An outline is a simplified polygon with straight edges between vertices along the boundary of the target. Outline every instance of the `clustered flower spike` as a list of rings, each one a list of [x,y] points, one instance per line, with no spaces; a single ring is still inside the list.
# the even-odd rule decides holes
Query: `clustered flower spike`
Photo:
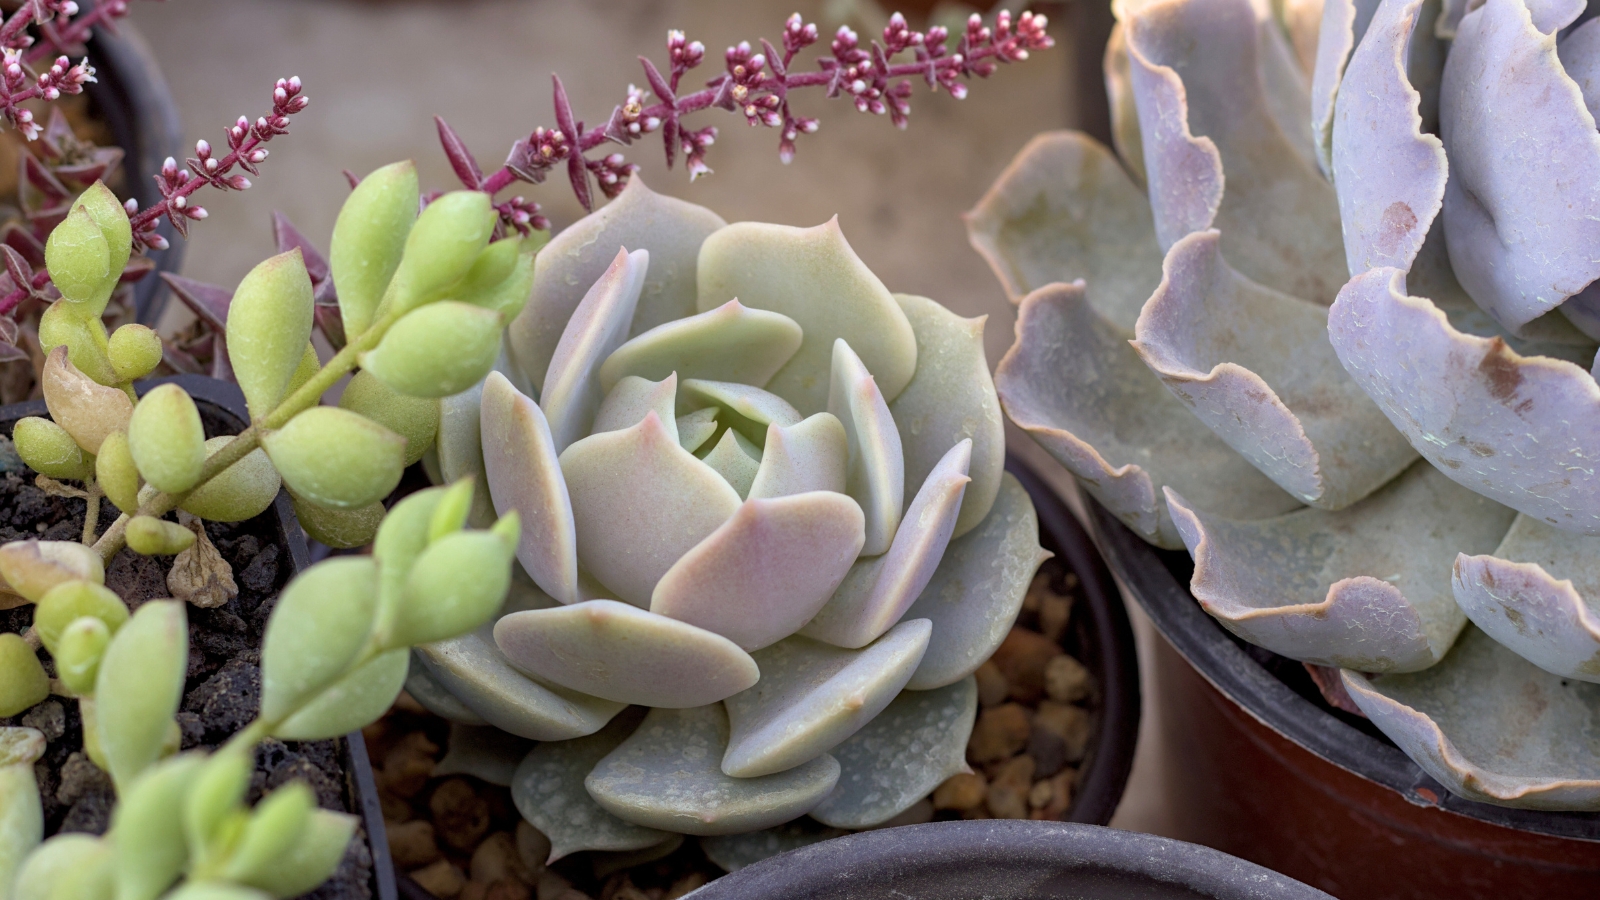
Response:
[[[107,0],[80,14],[80,5],[72,0],[28,0],[0,24],[0,115],[32,142],[43,132],[32,111],[20,106],[24,101],[36,99],[53,102],[62,96],[81,93],[85,84],[95,81],[94,70],[82,54],[84,42],[95,25],[112,28],[115,20],[128,15],[127,0]],[[75,65],[66,54],[70,51],[81,57]],[[30,30],[30,26],[37,30],[40,42]],[[48,60],[48,67],[40,68]]]
[[[539,127],[512,147],[503,168],[486,177],[461,142],[440,120],[441,138],[455,171],[467,187],[495,193],[518,181],[541,184],[553,168],[564,164],[574,193],[585,209],[593,209],[591,176],[608,199],[617,198],[637,168],[616,151],[596,161],[584,155],[607,142],[628,145],[648,134],[660,131],[669,169],[681,151],[691,179],[712,172],[704,159],[716,136],[715,126],[691,130],[682,121],[688,115],[714,106],[742,115],[749,125],[779,129],[779,158],[791,162],[799,135],[817,132],[819,120],[794,113],[789,106],[789,92],[805,87],[824,87],[827,97],[850,96],[859,112],[890,116],[897,128],[907,127],[912,78],[921,77],[930,89],[943,88],[959,100],[967,94],[967,80],[991,76],[999,64],[1026,60],[1031,50],[1053,47],[1045,16],[1025,12],[1015,18],[1001,10],[991,28],[975,13],[955,47],[949,47],[947,30],[937,26],[924,33],[911,30],[902,15],[894,13],[879,40],[863,46],[856,32],[841,26],[814,72],[793,69],[797,53],[820,40],[818,29],[796,13],[785,23],[781,51],[765,39],[731,45],[724,53],[724,69],[696,93],[679,93],[682,77],[705,61],[706,48],[675,29],[667,34],[668,68],[664,75],[648,58],[640,57],[648,90],[629,84],[626,97],[602,125],[586,129],[575,117],[560,78],[552,76],[556,127]],[[501,209],[504,226],[517,228],[513,210]],[[893,58],[909,52],[915,60],[896,63]]]
[[[929,298],[891,294],[852,251],[835,221],[812,228],[726,222],[707,209],[653,193],[636,177],[615,201],[559,234],[536,259],[532,300],[508,330],[508,356],[477,390],[445,401],[434,462],[439,478],[483,477],[495,509],[530,523],[517,554],[524,572],[500,618],[471,636],[418,647],[409,691],[441,716],[543,742],[520,762],[512,792],[523,813],[553,840],[556,857],[582,849],[641,849],[686,833],[707,836],[756,832],[806,815],[831,827],[862,828],[892,819],[961,768],[977,705],[973,672],[1005,637],[1043,553],[1029,496],[1004,470],[1004,432],[982,345],[983,319],[962,319]]]
[[[1006,413],[1077,476],[1091,494],[1147,541],[1194,556],[1193,596],[1234,635],[1321,668],[1337,706],[1359,709],[1434,778],[1469,800],[1539,809],[1600,810],[1600,389],[1591,370],[1600,333],[1600,131],[1600,21],[1576,22],[1584,3],[1327,0],[1320,20],[1243,0],[1120,0],[1105,63],[1116,153],[1072,131],[1036,137],[969,216],[971,236],[1020,308],[1016,341],[995,375]]]

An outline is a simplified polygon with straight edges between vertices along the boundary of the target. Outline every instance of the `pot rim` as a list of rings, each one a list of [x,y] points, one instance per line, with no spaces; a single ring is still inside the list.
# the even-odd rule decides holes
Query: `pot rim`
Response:
[[[1392,790],[1414,805],[1433,808],[1505,828],[1570,839],[1600,841],[1600,813],[1525,810],[1473,801],[1455,795],[1419,767],[1397,747],[1354,728],[1294,691],[1243,650],[1216,620],[1207,614],[1168,566],[1163,554],[1136,535],[1086,491],[1087,525],[1112,570],[1170,645],[1213,687],[1263,725],[1321,759],[1366,780]]]

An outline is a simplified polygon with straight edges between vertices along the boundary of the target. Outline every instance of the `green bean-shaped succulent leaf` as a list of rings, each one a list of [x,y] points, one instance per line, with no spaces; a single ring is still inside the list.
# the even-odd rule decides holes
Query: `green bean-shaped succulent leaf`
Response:
[[[406,444],[405,438],[348,409],[318,406],[305,410],[290,420],[283,428],[266,435],[261,443],[288,487],[303,500],[343,509],[362,508],[387,496],[398,483],[402,473]]]
[[[109,268],[113,277],[102,289],[104,296],[95,298],[94,315],[101,315],[130,258],[132,250],[132,226],[122,202],[101,182],[97,182],[77,196],[72,209],[83,209],[95,222],[107,243]]]
[[[322,690],[295,713],[272,730],[275,737],[286,740],[319,740],[330,739],[364,727],[379,719],[392,705],[402,689],[408,671],[409,651],[401,649],[380,654]]]
[[[289,716],[312,696],[346,672],[366,642],[373,623],[377,592],[377,566],[371,557],[350,556],[330,558],[309,568],[292,580],[282,593],[267,626],[261,654],[262,681],[261,712],[266,722],[277,722]]]
[[[391,608],[400,602],[406,578],[413,564],[429,543],[433,520],[439,509],[446,504],[446,496],[458,486],[430,488],[410,495],[394,506],[378,529],[373,546],[373,557],[377,561],[381,580],[379,599],[382,606]]]
[[[335,549],[351,549],[361,547],[372,542],[387,510],[381,501],[355,509],[338,509],[304,501],[291,494],[292,503],[298,521],[312,539]]]
[[[367,330],[404,252],[407,237],[418,214],[420,188],[414,164],[408,160],[383,167],[369,174],[354,189],[341,208],[332,233],[329,261],[346,335],[352,338]]]
[[[75,620],[64,629],[53,654],[59,679],[69,690],[78,695],[89,694],[94,691],[100,663],[112,637],[110,630],[102,619],[90,616],[84,616]]]
[[[136,553],[148,556],[174,555],[187,549],[194,544],[195,536],[193,532],[177,523],[147,515],[138,515],[130,519],[125,531],[126,545]]]
[[[254,766],[254,754],[250,750],[226,747],[205,760],[197,769],[192,786],[184,798],[182,812],[182,827],[196,867],[213,867],[217,852],[226,846],[230,822],[242,814],[242,804],[248,790]]]
[[[12,884],[26,857],[42,841],[44,824],[40,793],[33,766],[47,748],[44,735],[36,729],[19,727],[0,727],[0,895],[9,897]]]
[[[279,858],[279,864],[243,881],[278,898],[296,897],[309,891],[328,879],[336,870],[355,831],[357,820],[355,816],[318,809],[312,812],[290,851]]]
[[[168,383],[149,390],[135,407],[127,432],[130,451],[143,479],[157,489],[169,493],[186,493],[198,483],[206,457],[204,427],[193,399],[179,385]]]
[[[456,285],[452,286],[450,293],[453,298],[467,302],[474,302],[473,298],[500,285],[516,268],[522,238],[515,236],[510,236],[489,244],[477,256],[472,265]]]
[[[408,466],[418,461],[434,443],[440,423],[440,405],[438,399],[413,397],[396,391],[368,371],[360,371],[352,378],[340,398],[339,406],[360,414],[398,434],[406,440],[404,464]]]
[[[112,591],[97,583],[86,580],[64,581],[53,587],[39,599],[34,616],[34,628],[46,649],[55,654],[62,636],[70,624],[82,617],[92,617],[104,623],[113,635],[129,620],[129,611],[121,599]]]
[[[310,336],[314,313],[313,291],[300,249],[296,248],[263,261],[247,274],[232,297],[226,325],[226,339],[230,361],[253,418],[263,417],[282,400],[293,375],[302,361]]]
[[[207,881],[187,882],[165,897],[164,900],[269,900],[269,894],[252,888],[223,882]]]
[[[48,354],[57,347],[66,347],[68,360],[83,374],[99,384],[109,386],[118,383],[118,377],[108,355],[109,341],[103,322],[98,316],[91,316],[82,305],[67,303],[54,303],[41,314],[39,326],[39,338],[42,351]]]
[[[456,532],[466,526],[472,507],[475,489],[475,480],[469,476],[461,479],[445,488],[437,506],[433,510],[428,520],[427,542],[431,543]]]
[[[0,717],[16,716],[49,697],[49,679],[34,651],[19,635],[12,633],[0,633]]]
[[[120,382],[128,382],[147,376],[161,363],[163,355],[163,346],[159,333],[147,326],[135,323],[119,326],[108,338],[107,355],[113,371]]]
[[[310,820],[316,801],[311,789],[302,781],[294,781],[270,793],[256,805],[222,873],[222,877],[228,881],[245,882],[263,875],[283,863],[283,858],[293,850]]]
[[[489,194],[474,190],[457,190],[436,198],[418,216],[407,237],[403,255],[384,302],[388,310],[401,314],[441,297],[467,275],[492,236],[496,217]]]
[[[256,449],[187,495],[179,508],[203,519],[220,522],[235,522],[248,520],[268,509],[276,499],[282,479],[263,450]],[[220,436],[206,441],[204,447],[208,458],[233,441],[234,437]]]
[[[389,649],[449,639],[476,629],[501,607],[510,584],[510,564],[516,548],[515,536],[509,541],[492,531],[458,531],[433,541],[418,557],[408,575],[400,603],[396,607],[393,625],[383,644]]]
[[[115,784],[124,787],[159,758],[182,697],[187,664],[188,636],[184,604],[176,600],[147,601],[118,631],[102,659],[95,691],[95,715],[100,746]]]
[[[154,900],[169,888],[182,872],[189,858],[188,845],[182,824],[185,801],[195,777],[206,759],[199,754],[187,753],[163,760],[140,776],[121,795],[113,815],[109,834],[116,860],[116,900]]]
[[[13,432],[13,440],[18,454],[29,467],[42,474],[58,480],[87,480],[93,476],[95,469],[95,458],[84,451],[67,431],[48,419],[29,416],[16,421]]]
[[[108,435],[101,443],[100,452],[95,458],[95,479],[105,494],[120,511],[131,514],[137,510],[139,490],[142,482],[136,463],[133,457],[126,432],[119,431]]]
[[[535,259],[539,250],[548,240],[548,232],[535,232],[529,236],[521,239],[518,245],[515,265],[505,278],[493,286],[476,290],[463,290],[458,293],[458,299],[501,313],[508,323],[517,317],[529,300],[533,291]],[[491,245],[491,250],[508,241],[501,241]]]
[[[66,581],[84,580],[104,584],[104,567],[99,554],[82,544],[70,541],[29,541],[12,541],[0,546],[0,575],[8,589],[36,603],[55,586]]]
[[[111,249],[102,228],[85,208],[75,204],[64,219],[52,230],[46,242],[46,263],[52,281],[65,301],[82,305],[87,315],[99,315],[98,311],[91,311],[94,301],[111,278]]]
[[[463,392],[483,379],[493,367],[500,351],[502,327],[506,318],[494,310],[456,301],[443,301],[424,306],[407,314],[390,328],[377,348],[360,356],[361,367],[400,394],[422,398],[445,397]]]
[[[101,838],[75,832],[59,833],[39,845],[23,863],[12,886],[11,900],[102,900],[114,892],[114,887],[108,886],[105,894],[88,893],[86,889],[95,886],[99,872],[107,872],[112,861],[109,843]]]

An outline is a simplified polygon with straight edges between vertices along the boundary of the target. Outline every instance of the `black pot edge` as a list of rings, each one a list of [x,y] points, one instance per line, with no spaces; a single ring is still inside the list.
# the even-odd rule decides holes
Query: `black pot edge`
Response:
[[[837,900],[883,896],[908,896],[897,888],[923,900],[965,900],[977,896],[1024,897],[1084,896],[1073,889],[1075,877],[1115,882],[1116,896],[1136,897],[1157,886],[1184,886],[1198,897],[1237,900],[1332,900],[1327,894],[1275,872],[1206,847],[1156,836],[1078,823],[1013,820],[978,820],[937,823],[856,833],[791,851],[728,874],[691,894],[694,900]],[[1145,886],[1128,883],[1135,878]]]
[[[343,739],[347,778],[368,842],[372,862],[374,897],[378,900],[399,900],[379,797],[362,733],[358,730],[346,734]],[[161,384],[176,383],[196,400],[220,408],[238,420],[241,428],[249,421],[244,395],[238,385],[196,375],[187,374],[139,381],[135,386],[140,395]],[[274,516],[278,521],[294,572],[298,574],[310,565],[309,552],[303,530],[298,526],[287,491],[281,489],[273,505]],[[36,400],[0,407],[0,420],[48,414],[45,400]]]
[[[1565,838],[1600,842],[1600,813],[1548,812],[1501,807],[1456,796],[1420,768],[1399,749],[1351,727],[1299,695],[1245,653],[1166,568],[1158,553],[1085,491],[1089,528],[1107,561],[1165,639],[1210,684],[1262,724],[1316,756],[1348,772],[1392,790],[1414,805],[1432,807],[1501,827]]]
[[[162,199],[153,177],[167,157],[183,158],[183,134],[177,106],[155,56],[133,25],[126,19],[116,24],[117,34],[101,26],[94,27],[87,54],[97,71],[97,81],[86,88],[106,119],[117,142],[126,152],[122,163],[125,188],[138,201],[141,209],[148,209]],[[157,231],[169,240],[168,249],[147,252],[157,268],[135,285],[136,322],[155,327],[165,308],[169,293],[158,273],[179,271],[185,242],[174,234],[171,225],[163,219]]]
[[[1093,631],[1100,658],[1095,674],[1101,688],[1100,726],[1090,757],[1091,765],[1065,821],[1099,825],[1109,822],[1120,801],[1131,772],[1141,716],[1141,699],[1138,657],[1131,624],[1112,575],[1094,542],[1060,497],[1021,458],[1008,454],[1005,469],[1017,478],[1032,499],[1038,518],[1041,536],[1051,535],[1065,563],[1077,574],[1094,617]]]

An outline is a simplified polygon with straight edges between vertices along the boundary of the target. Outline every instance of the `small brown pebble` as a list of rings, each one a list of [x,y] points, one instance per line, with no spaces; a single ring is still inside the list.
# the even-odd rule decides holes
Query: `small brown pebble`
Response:
[[[1044,696],[1046,668],[1051,658],[1065,654],[1060,645],[1035,632],[1014,626],[991,658],[1009,682],[1010,698],[1031,705]]]
[[[600,900],[649,900],[648,895],[633,884],[630,877],[625,873],[618,873],[609,880],[600,895]]]
[[[1072,599],[1052,593],[1042,597],[1039,613],[1040,632],[1052,642],[1059,643],[1065,633],[1072,610]]]
[[[406,691],[402,690],[394,704],[394,708],[399,711],[419,715],[431,715],[427,709]]]
[[[489,803],[477,793],[469,782],[461,778],[450,778],[435,788],[429,800],[429,807],[435,827],[435,832],[448,845],[463,852],[471,852],[488,831],[490,824]]]
[[[991,785],[999,784],[1016,789],[1024,794],[1031,788],[1035,773],[1035,762],[1031,757],[1024,755],[1008,760],[995,768],[990,781]]]
[[[1043,808],[1035,810],[1033,817],[1040,819],[1059,819],[1068,811],[1072,802],[1077,771],[1070,769],[1066,769],[1052,777],[1046,782],[1039,782],[1050,786],[1051,794],[1050,800]]]
[[[1030,757],[1020,756],[1007,761],[997,768],[986,792],[986,804],[991,815],[997,818],[1026,819],[1028,812],[1026,798],[1031,786],[1034,767],[1034,762]]]
[[[384,818],[386,823],[398,823],[411,820],[416,815],[410,803],[395,796],[385,791],[379,790],[379,798]]]
[[[1021,751],[1026,745],[1030,731],[1028,711],[1018,703],[1009,703],[980,712],[968,744],[968,755],[975,763],[986,764],[1006,759]]]
[[[490,885],[483,900],[532,900],[532,890],[529,885],[514,877],[500,880]]]
[[[1050,577],[1048,570],[1042,570],[1036,573],[1025,594],[1020,611],[1022,615],[1030,615],[1037,614],[1041,606],[1043,598],[1052,593],[1049,582]]]
[[[448,861],[441,859],[428,866],[411,872],[410,877],[430,893],[442,900],[450,900],[460,894],[466,882],[462,872]]]
[[[539,875],[544,872],[552,847],[551,841],[541,832],[525,820],[521,820],[517,823],[515,839],[518,855],[524,868],[530,873],[533,883],[537,884]]]
[[[1036,810],[1047,806],[1053,797],[1053,790],[1049,780],[1037,781],[1030,790],[1027,798],[1029,807]]]
[[[987,786],[987,779],[980,773],[957,773],[941,784],[932,795],[933,803],[936,809],[967,810],[980,806],[984,802]]]
[[[987,660],[975,671],[980,707],[986,709],[1004,702],[1011,688],[1004,675],[992,660]]]
[[[438,860],[441,854],[438,848],[432,823],[421,819],[386,825],[388,845],[396,867],[407,871],[424,867]]]
[[[1050,660],[1045,669],[1045,687],[1047,695],[1053,700],[1062,703],[1074,703],[1088,698],[1092,694],[1093,678],[1088,669],[1076,659],[1067,655],[1061,655]]]
[[[476,881],[468,880],[463,887],[458,897],[458,900],[486,900],[487,894],[489,889],[489,885]]]
[[[928,798],[923,798],[897,815],[875,827],[880,828],[888,828],[909,825],[925,824],[932,821],[935,811],[933,803]]]
[[[1040,704],[1033,721],[1034,726],[1054,733],[1063,740],[1067,763],[1077,763],[1085,757],[1092,730],[1091,718],[1088,712],[1080,707],[1045,700]]]
[[[522,863],[514,837],[511,832],[502,831],[489,834],[473,852],[468,870],[470,879],[489,885],[510,878],[529,884],[534,880],[532,874]]]
[[[1054,775],[1067,765],[1067,749],[1065,741],[1057,734],[1036,723],[1032,727],[1026,749],[1026,754],[1035,760],[1037,777],[1046,778]]]
[[[431,775],[440,749],[421,732],[413,732],[401,738],[384,757],[383,764],[377,775],[378,786],[403,799],[409,799],[421,791]]]
[[[536,900],[558,900],[563,894],[571,889],[571,883],[564,877],[552,871],[546,870],[536,883],[535,892]]]
[[[661,900],[676,900],[701,887],[708,883],[708,877],[700,872],[692,872],[675,880],[663,896]]]

